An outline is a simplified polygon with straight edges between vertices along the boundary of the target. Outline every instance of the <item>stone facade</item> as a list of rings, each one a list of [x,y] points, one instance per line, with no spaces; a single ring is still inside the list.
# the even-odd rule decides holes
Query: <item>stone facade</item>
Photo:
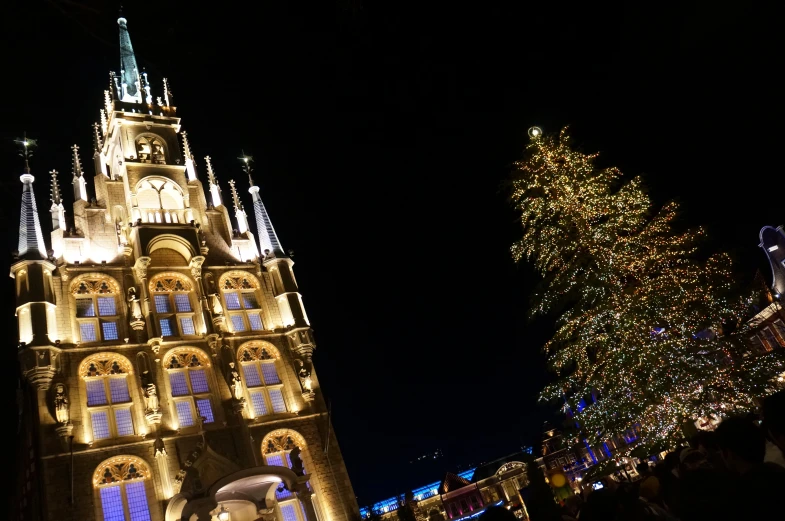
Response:
[[[315,342],[292,271],[293,262],[281,248],[255,186],[252,190],[258,227],[265,235],[260,249],[232,183],[234,224],[212,170],[208,174],[208,194],[197,174],[189,146],[164,82],[162,96],[154,101],[146,74],[138,75],[125,19],[119,18],[123,68],[106,93],[101,125],[96,125],[93,186],[86,182],[78,147],[73,147],[73,226],[66,227],[57,174],[53,171],[51,251],[41,255],[40,228],[26,227],[11,272],[16,289],[20,365],[24,381],[22,408],[25,452],[29,446],[36,478],[16,507],[19,519],[107,520],[113,511],[120,518],[158,521],[217,520],[223,511],[234,521],[350,521],[360,513],[311,361]],[[22,221],[37,214],[31,188],[35,177],[25,167]],[[132,68],[136,85],[125,83]]]

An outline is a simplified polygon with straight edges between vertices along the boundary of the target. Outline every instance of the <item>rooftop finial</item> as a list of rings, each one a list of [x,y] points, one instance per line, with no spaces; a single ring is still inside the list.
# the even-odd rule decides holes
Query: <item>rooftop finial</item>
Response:
[[[75,201],[81,200],[86,201],[88,200],[87,196],[86,183],[84,177],[80,159],[78,151],[79,149],[78,145],[74,144],[71,148],[72,152],[72,167],[74,191],[74,197]]]
[[[188,140],[186,131],[182,131],[183,144],[184,152],[185,164],[188,181],[196,181],[197,179],[195,168],[195,162],[191,151],[190,144]]]
[[[210,156],[205,156],[205,160],[207,168],[208,182],[213,185],[217,185],[216,179],[215,176],[212,165]]]
[[[94,149],[94,153],[99,154],[103,147],[100,131],[100,127],[98,123],[93,123],[93,131]]]
[[[163,79],[164,101],[166,106],[170,106],[170,99],[172,96],[169,86],[167,78],[163,78]]]
[[[58,173],[55,169],[50,171],[51,179],[51,200],[54,205],[59,205],[62,201],[58,179]]]
[[[187,133],[186,131],[182,131],[181,133],[183,138],[184,154],[185,158],[193,160],[193,157],[191,151],[189,142],[187,137]]]
[[[26,137],[26,132],[24,132],[22,138],[18,138],[13,141],[20,147],[20,156],[24,158],[24,172],[28,174],[30,173],[29,158],[33,156],[32,150],[37,144],[35,140]]]
[[[209,185],[213,206],[217,208],[222,205],[221,191],[216,179],[213,169],[210,156],[205,156],[205,160],[207,168],[207,173]]]
[[[72,152],[72,171],[74,178],[83,177],[83,172],[80,159],[78,152],[79,148],[75,143],[71,148]]]
[[[237,158],[243,162],[243,171],[248,175],[250,186],[254,186],[254,184],[251,175],[252,170],[253,170],[251,166],[251,162],[253,162],[253,157],[245,154],[243,150],[241,150],[241,156]]]
[[[243,207],[236,189],[234,180],[229,180],[234,206],[236,212],[240,212],[244,211]]]

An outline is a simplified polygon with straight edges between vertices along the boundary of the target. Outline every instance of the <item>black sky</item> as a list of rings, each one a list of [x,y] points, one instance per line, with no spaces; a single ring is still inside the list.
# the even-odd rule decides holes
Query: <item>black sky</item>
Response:
[[[196,156],[211,155],[220,181],[243,178],[236,158],[242,149],[254,156],[256,181],[284,246],[294,250],[298,280],[319,346],[315,362],[325,395],[332,402],[335,428],[361,505],[440,477],[406,463],[418,454],[441,447],[445,453],[444,470],[506,454],[539,441],[540,426],[550,409],[536,405],[536,393],[547,379],[539,349],[550,331],[548,322],[527,323],[527,294],[537,280],[526,267],[513,265],[508,249],[519,233],[503,184],[526,143],[526,129],[536,123],[552,133],[567,124],[584,151],[601,151],[601,165],[617,165],[629,176],[642,174],[656,202],[681,200],[685,224],[706,224],[713,239],[710,246],[732,252],[744,281],[766,262],[756,243],[760,226],[784,224],[782,201],[782,39],[774,25],[775,15],[754,5],[721,7],[709,2],[630,8],[545,2],[473,3],[464,7],[446,3],[365,3],[343,0],[338,4],[281,2],[227,3],[206,11],[187,1],[127,6],[125,12],[137,58],[156,88],[166,75]],[[42,225],[48,223],[46,171],[56,168],[67,187],[70,179],[69,145],[79,143],[88,166],[92,123],[97,119],[110,69],[118,69],[117,5],[91,0],[38,0],[2,6],[4,115],[0,124],[4,233],[6,271],[15,242],[19,208],[21,163],[11,141],[25,130],[40,143],[32,164]],[[12,385],[15,340],[8,335],[3,380]],[[1,300],[8,325],[13,314],[10,285]]]

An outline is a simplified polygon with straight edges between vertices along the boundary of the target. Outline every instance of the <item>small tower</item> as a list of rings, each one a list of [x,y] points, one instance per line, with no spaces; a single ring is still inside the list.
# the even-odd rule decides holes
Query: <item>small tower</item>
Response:
[[[103,175],[108,177],[108,171],[107,173],[106,163],[102,157],[103,143],[101,132],[101,127],[97,122],[92,125],[93,131],[94,153],[93,155],[94,165],[96,173],[100,172]],[[106,119],[105,118],[102,113],[102,119]]]
[[[184,131],[181,132],[183,142],[185,165],[187,176],[189,182],[198,180],[195,169],[195,165],[191,151],[190,144],[187,137],[187,133]]]
[[[248,174],[250,187],[248,192],[252,195],[257,231],[259,236],[260,250],[265,256],[269,255],[273,255],[277,257],[284,257],[285,255],[268,214],[259,194],[259,187],[255,186],[251,175],[252,169],[250,165],[252,158],[244,154],[241,158],[244,163],[243,169]]]
[[[46,252],[33,189],[34,176],[30,174],[29,159],[32,155],[32,149],[35,145],[35,140],[25,138],[15,140],[22,150],[20,154],[24,159],[24,172],[20,177],[23,187],[19,231],[18,254],[21,258],[32,258],[47,259]]]
[[[248,224],[246,212],[244,210],[242,203],[239,198],[236,188],[234,179],[229,181],[231,190],[235,212],[235,216],[238,224],[238,231],[241,235],[248,231]]]
[[[128,102],[142,103],[142,91],[141,80],[136,61],[127,26],[127,21],[122,15],[117,20],[119,27],[120,44],[121,64],[118,94],[119,101]]]
[[[65,210],[63,205],[57,175],[58,177],[58,172],[55,170],[50,171],[51,179],[51,200],[52,204],[50,210],[53,230],[66,230],[65,219]]]
[[[72,168],[73,178],[72,182],[74,190],[74,200],[77,201],[81,200],[87,202],[88,200],[85,180],[78,151],[79,148],[75,143],[72,147]]]
[[[209,188],[211,196],[212,204],[215,208],[222,206],[221,191],[216,179],[212,165],[210,156],[206,156],[205,159],[207,170]]]

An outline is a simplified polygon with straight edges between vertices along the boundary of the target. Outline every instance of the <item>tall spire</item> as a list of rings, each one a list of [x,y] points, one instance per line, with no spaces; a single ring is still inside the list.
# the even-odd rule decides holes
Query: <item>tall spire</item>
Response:
[[[72,181],[74,189],[74,200],[75,202],[80,200],[87,201],[86,181],[85,182],[78,151],[79,147],[75,144],[71,147],[72,151],[72,167],[73,179]]]
[[[234,179],[229,181],[235,210],[235,215],[238,225],[238,230],[241,234],[248,231],[248,225],[247,216],[245,212],[241,201],[237,192]]]
[[[141,82],[136,60],[127,26],[127,20],[123,17],[122,12],[117,21],[119,28],[121,61],[120,78],[120,100],[126,102],[142,103]]]
[[[206,163],[208,180],[213,206],[217,208],[223,204],[222,199],[220,193],[221,191],[216,179],[213,169],[210,156],[205,156],[205,161]]]
[[[188,181],[193,181],[197,180],[195,168],[195,163],[191,151],[190,144],[188,140],[186,131],[182,131],[183,144],[184,150],[185,164]]]
[[[252,195],[255,218],[257,226],[257,232],[259,236],[260,249],[265,255],[272,254],[279,257],[285,256],[281,245],[268,214],[259,194],[260,188],[254,185],[251,174],[252,168],[250,164],[253,158],[244,154],[239,158],[244,162],[243,169],[248,175],[250,186],[249,191]]]
[[[26,137],[26,134],[24,138],[14,140],[21,148],[20,154],[25,160],[24,172],[20,177],[23,187],[20,215],[18,250],[18,255],[22,257],[46,259],[46,250],[44,242],[33,189],[34,177],[30,174],[29,158],[33,155],[31,150],[35,145],[35,141]]]
[[[51,181],[50,185],[51,191],[51,200],[52,204],[50,208],[52,223],[52,229],[55,230],[59,229],[64,230],[66,229],[65,220],[65,212],[62,200],[58,179],[58,173],[55,169],[50,171]]]

